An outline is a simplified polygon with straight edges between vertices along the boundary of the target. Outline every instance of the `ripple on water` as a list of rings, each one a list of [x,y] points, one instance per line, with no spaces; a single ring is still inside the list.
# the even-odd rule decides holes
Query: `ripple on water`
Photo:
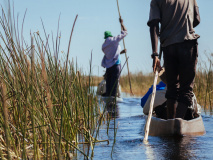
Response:
[[[124,99],[123,103],[118,103],[117,108],[117,115],[116,122],[117,130],[116,139],[111,158],[111,153],[114,140],[114,122],[112,121],[110,122],[109,131],[109,135],[106,134],[106,130],[104,127],[100,130],[99,139],[109,139],[110,142],[108,146],[106,143],[102,143],[96,146],[94,160],[101,160],[110,159],[112,158],[116,160],[125,160],[129,159],[138,160],[154,159],[167,160],[177,160],[188,159],[192,160],[196,159],[213,159],[213,120],[212,116],[208,113],[202,113],[204,124],[207,133],[203,136],[199,136],[195,137],[185,136],[181,138],[175,137],[148,137],[149,142],[145,145],[143,142],[145,119],[142,108],[140,106],[140,98],[128,97]]]

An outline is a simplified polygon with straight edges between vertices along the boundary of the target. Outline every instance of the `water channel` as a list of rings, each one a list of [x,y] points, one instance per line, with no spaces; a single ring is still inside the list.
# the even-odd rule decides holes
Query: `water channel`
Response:
[[[100,129],[98,140],[109,140],[109,145],[105,142],[96,144],[94,152],[94,160],[107,160],[111,159],[118,160],[169,160],[196,160],[203,159],[208,160],[213,159],[213,118],[212,113],[208,112],[202,112],[202,116],[206,130],[206,134],[202,136],[191,137],[189,136],[185,136],[181,138],[169,137],[148,137],[148,143],[146,144],[143,143],[144,134],[145,118],[140,102],[141,97],[132,97],[128,95],[123,93],[123,102],[117,104],[116,108],[115,121],[113,120],[110,122],[108,136],[106,130],[107,126],[103,125]],[[114,139],[114,124],[117,128],[116,139]]]

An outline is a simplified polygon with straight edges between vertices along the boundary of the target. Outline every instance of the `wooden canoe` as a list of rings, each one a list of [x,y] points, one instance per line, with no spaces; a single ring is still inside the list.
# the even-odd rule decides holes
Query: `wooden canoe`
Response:
[[[191,136],[200,136],[206,134],[205,129],[201,115],[199,117],[191,120],[184,120],[180,118],[170,119],[166,120],[154,117],[152,117],[149,132],[149,136],[182,136],[186,135]],[[147,117],[146,118],[147,120]]]
[[[103,80],[98,84],[97,89],[97,90],[96,94],[99,95],[103,96],[106,92],[106,82],[107,81]],[[121,97],[121,87],[118,83],[118,87],[116,97]]]
[[[102,96],[101,99],[103,101],[106,103],[113,102],[115,102],[115,97],[106,97]],[[119,97],[116,97],[116,102],[118,103],[123,102],[123,98]]]

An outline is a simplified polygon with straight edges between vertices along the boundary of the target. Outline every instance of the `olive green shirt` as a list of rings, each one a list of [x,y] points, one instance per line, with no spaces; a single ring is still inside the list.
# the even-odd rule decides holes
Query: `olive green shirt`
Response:
[[[158,20],[161,24],[160,35],[160,39],[162,47],[165,47],[172,44],[176,43],[180,43],[184,41],[185,40],[193,40],[199,38],[199,35],[195,34],[193,23],[196,19],[196,18],[200,18],[199,14],[198,7],[196,0],[151,0],[150,8],[150,12],[149,19],[147,24],[150,26],[153,21],[154,20]]]

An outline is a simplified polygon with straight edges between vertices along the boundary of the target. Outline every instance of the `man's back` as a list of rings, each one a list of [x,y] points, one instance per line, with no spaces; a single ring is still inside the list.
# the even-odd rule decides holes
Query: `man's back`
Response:
[[[200,36],[194,34],[194,29],[193,25],[194,21],[196,7],[198,7],[196,1],[197,0],[152,0],[151,3],[150,17],[148,23],[149,24],[152,20],[156,19],[160,21],[161,25],[160,37],[161,43],[163,47],[167,46],[171,44],[183,42],[185,40],[191,40],[196,39]]]

